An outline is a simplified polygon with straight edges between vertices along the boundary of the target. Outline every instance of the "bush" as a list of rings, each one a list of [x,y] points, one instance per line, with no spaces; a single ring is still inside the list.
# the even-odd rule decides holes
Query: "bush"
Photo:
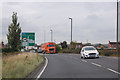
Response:
[[[79,54],[81,50],[79,49],[71,49],[68,48],[61,50],[60,53],[75,53]]]
[[[2,51],[2,53],[4,53],[15,52],[10,48],[3,48]]]
[[[106,53],[103,55],[108,56],[109,56],[115,53],[109,52],[111,53]]]
[[[56,47],[56,53],[57,53],[61,50],[59,46],[57,44],[55,45]]]
[[[117,50],[103,49],[105,50],[97,50],[101,53],[99,54],[105,56],[109,56],[116,55],[117,57],[118,53],[117,55]]]

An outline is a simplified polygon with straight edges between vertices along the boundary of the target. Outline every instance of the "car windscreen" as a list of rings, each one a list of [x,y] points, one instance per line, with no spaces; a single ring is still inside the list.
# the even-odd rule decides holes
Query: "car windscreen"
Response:
[[[48,45],[48,47],[54,47],[56,45]]]
[[[89,47],[85,48],[85,50],[96,50],[96,49],[92,47]]]

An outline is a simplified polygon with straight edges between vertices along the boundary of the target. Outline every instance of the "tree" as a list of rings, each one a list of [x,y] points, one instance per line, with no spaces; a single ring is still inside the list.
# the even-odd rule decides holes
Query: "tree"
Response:
[[[67,48],[67,42],[65,41],[64,40],[61,44],[61,45],[63,49]]]
[[[56,49],[56,53],[58,53],[60,51],[60,47],[56,44],[55,45]]]
[[[20,41],[21,27],[19,27],[20,23],[19,25],[18,20],[17,13],[15,13],[13,12],[12,18],[12,22],[9,26],[8,29],[7,40],[8,38],[8,43],[13,51],[18,51],[19,50],[21,46],[19,45],[21,45],[20,42]]]

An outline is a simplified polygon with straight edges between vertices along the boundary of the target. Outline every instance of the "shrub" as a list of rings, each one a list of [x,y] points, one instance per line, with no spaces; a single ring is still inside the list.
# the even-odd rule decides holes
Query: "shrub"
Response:
[[[115,50],[111,50],[113,49],[109,50],[111,49],[106,49],[102,50],[98,50],[100,53],[100,55],[108,56],[117,55],[117,51]]]
[[[79,49],[71,49],[67,48],[62,50],[59,52],[64,53],[78,53],[76,54],[80,53],[81,50]]]
[[[10,48],[3,48],[2,51],[4,53],[15,52]]]
[[[61,50],[59,46],[57,44],[55,45],[56,47],[56,53],[57,53]]]

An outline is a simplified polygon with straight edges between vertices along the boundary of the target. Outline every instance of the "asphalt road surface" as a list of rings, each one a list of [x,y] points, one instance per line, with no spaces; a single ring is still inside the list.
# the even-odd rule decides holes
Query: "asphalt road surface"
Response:
[[[40,78],[118,78],[120,75],[120,73],[118,71],[118,58],[110,57],[101,57],[98,59],[81,59],[79,54],[47,54],[44,56],[48,59],[48,63],[43,73],[41,74]]]

